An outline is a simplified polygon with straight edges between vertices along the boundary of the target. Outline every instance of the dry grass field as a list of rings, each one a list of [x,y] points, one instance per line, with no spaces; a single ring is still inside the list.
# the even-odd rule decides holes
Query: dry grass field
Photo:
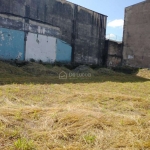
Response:
[[[0,150],[150,150],[150,71],[146,69],[140,70],[138,74],[130,75],[115,72],[108,69],[88,69],[92,74],[92,78],[82,78],[63,80],[61,80],[57,77],[62,70],[69,72],[69,70],[64,67],[50,66],[44,66],[36,63],[32,63],[22,67],[18,67],[12,66],[6,63],[0,62]]]

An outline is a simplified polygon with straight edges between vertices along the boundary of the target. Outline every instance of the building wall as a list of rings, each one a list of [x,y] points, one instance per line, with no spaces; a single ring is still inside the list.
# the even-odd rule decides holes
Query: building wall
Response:
[[[125,9],[125,16],[124,33],[124,37],[123,41],[124,45],[123,50],[123,64],[129,66],[135,67],[139,67],[146,68],[144,67],[150,68],[150,1],[146,0],[148,1],[141,2],[141,3],[130,6]]]
[[[24,32],[20,31],[13,30],[2,28],[0,28],[0,59],[5,60],[16,60],[14,59],[21,61],[23,61],[25,56],[24,55]]]
[[[119,42],[111,40],[106,40],[105,45],[105,50],[107,53],[105,54],[107,67],[117,67],[122,65],[122,54],[123,46],[122,42]]]
[[[40,61],[48,63],[60,62],[63,63],[71,63],[71,58],[72,50],[71,46],[67,43],[59,39],[57,39],[53,37],[42,35],[32,33],[28,33],[27,35],[26,33],[26,43],[25,60],[27,61],[34,60],[38,62]]]
[[[0,27],[2,27],[12,29],[24,31],[29,32],[41,34],[49,36],[60,37],[60,29],[59,27],[55,27],[49,24],[44,23],[38,20],[37,21],[33,20],[26,20],[26,18],[21,16],[17,16],[13,14],[10,14],[6,12],[2,12],[2,14],[0,11]]]
[[[29,60],[34,59],[36,61],[40,61],[40,60],[44,62],[50,63],[54,63],[56,60],[56,38],[51,37],[43,35],[36,34],[32,33],[28,33],[27,36],[26,41],[26,45],[25,60],[27,61],[31,61]]]
[[[63,63],[71,63],[71,61],[72,47],[67,43],[59,39],[54,38],[54,37],[43,35],[32,33],[29,32],[25,34],[25,33],[21,31],[3,28],[0,28],[0,59],[3,60],[12,60],[25,61],[29,61],[32,59],[36,61],[42,61],[48,63],[60,62]]]
[[[70,63],[71,61],[72,47],[65,42],[61,40],[57,39],[57,40],[56,44],[57,42],[56,46],[57,44],[56,49],[56,62]]]
[[[2,27],[20,30],[27,32],[37,33],[49,36],[53,36],[62,40],[68,43],[72,46],[72,60],[74,63],[89,64],[93,64],[102,65],[102,53],[104,49],[105,37],[106,28],[107,16],[100,14],[82,7],[69,2],[64,0],[5,0],[0,0],[0,26]]]

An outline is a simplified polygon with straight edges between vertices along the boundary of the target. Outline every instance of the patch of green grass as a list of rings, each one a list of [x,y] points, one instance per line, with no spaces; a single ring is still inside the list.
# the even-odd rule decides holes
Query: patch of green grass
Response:
[[[87,134],[89,135],[85,135],[84,138],[85,142],[89,144],[94,143],[96,139],[96,137],[97,136],[93,135]]]
[[[18,121],[23,121],[22,112],[20,111],[15,114],[15,119]]]
[[[22,138],[18,139],[18,140],[14,142],[14,150],[35,150],[33,143],[33,141],[25,139],[26,138]]]

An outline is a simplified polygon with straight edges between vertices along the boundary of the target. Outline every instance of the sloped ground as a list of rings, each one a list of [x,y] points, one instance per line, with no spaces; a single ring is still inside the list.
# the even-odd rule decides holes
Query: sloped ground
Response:
[[[140,69],[140,71],[138,72],[137,76],[144,77],[145,78],[150,79],[150,69]]]
[[[4,75],[4,77],[12,75],[25,75],[23,76],[29,75],[27,72],[23,71],[23,69],[12,65],[8,63],[0,61],[0,76],[3,77]]]
[[[94,74],[91,78],[70,80],[59,80],[58,75],[62,70],[71,72],[64,67],[50,66],[45,66],[37,64],[29,64],[20,68],[9,65],[10,64],[0,63],[1,68],[0,83],[3,83],[0,87],[0,150],[150,150],[150,80],[146,78],[150,74],[149,70],[140,70],[138,76],[132,75],[126,75],[121,73],[117,73],[109,69],[99,68],[101,69],[92,69],[85,66],[81,66],[71,71],[77,73],[90,73]],[[140,73],[142,73],[142,77],[141,79]],[[40,71],[43,75],[39,74]]]

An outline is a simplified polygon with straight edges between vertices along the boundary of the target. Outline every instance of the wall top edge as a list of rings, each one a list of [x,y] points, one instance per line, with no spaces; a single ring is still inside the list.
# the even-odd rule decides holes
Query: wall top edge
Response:
[[[79,5],[66,0],[58,0],[61,1],[64,3],[65,2],[76,5],[77,6],[82,7],[82,8],[92,12],[95,13],[96,13],[103,16],[108,17],[108,16],[101,13],[95,11],[87,8],[83,6],[81,6]]]
[[[130,7],[134,7],[134,6],[143,4],[149,2],[150,2],[150,1],[143,1],[138,3],[125,7],[125,9]]]

